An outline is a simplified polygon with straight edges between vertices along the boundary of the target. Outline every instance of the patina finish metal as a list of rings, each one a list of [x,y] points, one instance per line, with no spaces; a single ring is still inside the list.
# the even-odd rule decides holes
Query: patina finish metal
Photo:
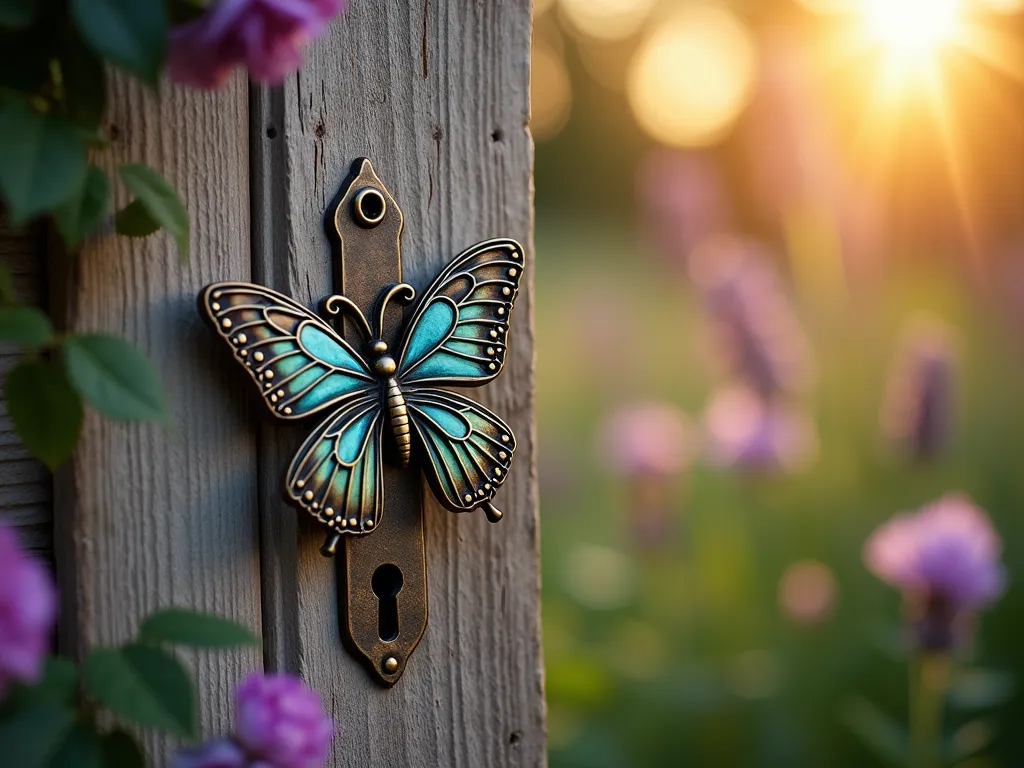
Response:
[[[507,477],[516,446],[514,434],[499,417],[471,399],[441,387],[479,387],[499,376],[506,358],[510,318],[523,275],[524,253],[516,241],[498,238],[475,244],[456,257],[418,298],[414,287],[403,282],[401,257],[402,211],[366,159],[359,159],[324,221],[335,248],[334,294],[322,302],[319,315],[281,293],[250,283],[228,282],[209,285],[199,295],[200,310],[257,387],[268,410],[278,419],[294,420],[320,414],[321,421],[300,446],[285,474],[285,495],[328,528],[322,554],[333,557],[344,542],[339,565],[341,634],[348,648],[363,661],[377,681],[390,687],[400,678],[427,625],[427,605],[423,507],[419,473],[406,471],[413,460],[421,468],[437,501],[452,512],[482,510],[492,523],[503,517],[491,501]]]
[[[426,630],[428,614],[422,485],[418,472],[408,472],[388,461],[383,468],[385,489],[384,510],[379,526],[372,536],[345,537],[344,556],[338,565],[341,637],[351,652],[364,663],[371,675],[383,685],[391,686],[402,676],[409,658]],[[400,239],[404,220],[399,206],[376,175],[369,160],[356,161],[328,220],[328,229],[335,242],[335,289],[370,316],[382,285],[403,284]],[[395,312],[379,316],[381,340],[393,348],[402,318]],[[359,206],[373,200],[372,191],[380,196],[383,211],[375,223],[364,214],[373,213],[379,209]],[[397,612],[397,637],[380,631],[389,619],[381,611]],[[346,322],[346,336],[355,336],[360,321]],[[374,593],[374,574],[380,574],[376,586],[381,595]],[[399,576],[385,566],[396,566]]]

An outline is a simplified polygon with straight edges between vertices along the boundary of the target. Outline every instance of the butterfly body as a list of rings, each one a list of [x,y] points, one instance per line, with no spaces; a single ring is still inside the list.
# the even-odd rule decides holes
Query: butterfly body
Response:
[[[385,393],[386,405],[395,442],[402,468],[408,468],[411,456],[411,430],[408,410],[404,396],[396,379],[392,377],[388,379]]]
[[[393,301],[409,305],[417,294],[407,283],[382,288],[369,322],[357,306],[344,296],[332,296],[323,303],[323,318],[277,291],[246,283],[218,283],[205,287],[199,298],[200,309],[259,388],[265,404],[276,417],[290,421],[326,411],[328,415],[300,446],[285,476],[285,492],[290,499],[339,534],[366,534],[378,525],[384,509],[383,462],[386,454],[404,469],[416,456],[439,503],[455,512],[481,508],[493,522],[502,515],[490,502],[507,475],[516,439],[501,419],[471,399],[439,387],[483,385],[501,372],[507,348],[508,323],[523,271],[522,248],[513,240],[491,240],[469,248],[440,273],[412,311],[393,354],[382,337],[385,312]],[[328,322],[344,314],[365,339],[363,345],[353,345]]]

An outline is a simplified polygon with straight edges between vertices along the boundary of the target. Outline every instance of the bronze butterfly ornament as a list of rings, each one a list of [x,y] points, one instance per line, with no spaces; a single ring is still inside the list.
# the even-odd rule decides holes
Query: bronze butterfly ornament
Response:
[[[382,338],[386,311],[394,304],[411,305],[417,294],[407,283],[389,284],[380,291],[370,319],[346,296],[334,295],[323,301],[320,316],[279,292],[250,283],[226,282],[209,285],[199,295],[200,310],[250,376],[271,414],[285,420],[324,417],[296,452],[285,476],[287,497],[338,534],[364,535],[379,525],[384,507],[383,463],[386,459],[406,469],[414,458],[422,468],[439,503],[455,513],[481,508],[492,523],[503,515],[491,502],[506,477],[517,445],[513,433],[500,418],[473,400],[441,387],[478,387],[498,377],[506,360],[510,317],[523,275],[523,248],[511,239],[493,239],[473,246],[454,259],[424,292],[404,325],[394,352]],[[329,322],[341,316],[349,317],[363,339],[356,345],[340,335]]]

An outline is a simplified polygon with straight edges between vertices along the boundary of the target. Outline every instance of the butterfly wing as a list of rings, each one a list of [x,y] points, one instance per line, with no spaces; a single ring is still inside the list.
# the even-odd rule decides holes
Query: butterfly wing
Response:
[[[436,385],[479,386],[488,382],[500,373],[505,358],[509,318],[523,274],[523,249],[517,242],[506,238],[482,242],[464,252],[442,271],[420,300],[399,346],[397,377],[403,385],[428,383]]]
[[[516,445],[514,435],[503,421],[484,407],[463,396],[446,391],[429,389],[411,389],[404,392],[410,420],[423,448],[425,473],[438,501],[453,512],[465,512],[489,502],[506,478]]]
[[[286,476],[287,495],[311,514],[341,533],[367,533],[380,523],[384,499],[381,448],[383,422],[380,395],[375,392],[357,396],[319,426],[306,440],[295,455]]]
[[[336,407],[368,390],[376,390],[377,385],[368,367],[359,354],[325,322],[300,304],[271,289],[247,283],[217,283],[208,286],[201,292],[199,301],[202,312],[234,351],[235,358],[247,371],[259,387],[264,402],[275,415],[284,419],[297,419],[331,407]]]

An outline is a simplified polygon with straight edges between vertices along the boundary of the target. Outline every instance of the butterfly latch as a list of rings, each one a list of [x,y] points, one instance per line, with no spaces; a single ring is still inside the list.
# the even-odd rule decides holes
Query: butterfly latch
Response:
[[[422,497],[419,469],[440,505],[454,512],[481,510],[492,523],[503,517],[492,501],[507,477],[517,443],[510,427],[487,408],[447,387],[481,387],[499,375],[507,359],[511,315],[524,273],[524,250],[514,239],[493,239],[473,245],[450,262],[421,293],[402,279],[401,249],[403,214],[366,159],[359,159],[324,221],[335,248],[334,294],[322,300],[318,312],[271,288],[244,282],[220,282],[205,287],[198,298],[201,313],[230,350],[272,416],[283,421],[320,420],[297,449],[283,479],[284,497],[327,528],[322,552],[331,557],[343,549],[339,570],[341,636],[381,684],[394,685],[426,627],[427,609]]]

